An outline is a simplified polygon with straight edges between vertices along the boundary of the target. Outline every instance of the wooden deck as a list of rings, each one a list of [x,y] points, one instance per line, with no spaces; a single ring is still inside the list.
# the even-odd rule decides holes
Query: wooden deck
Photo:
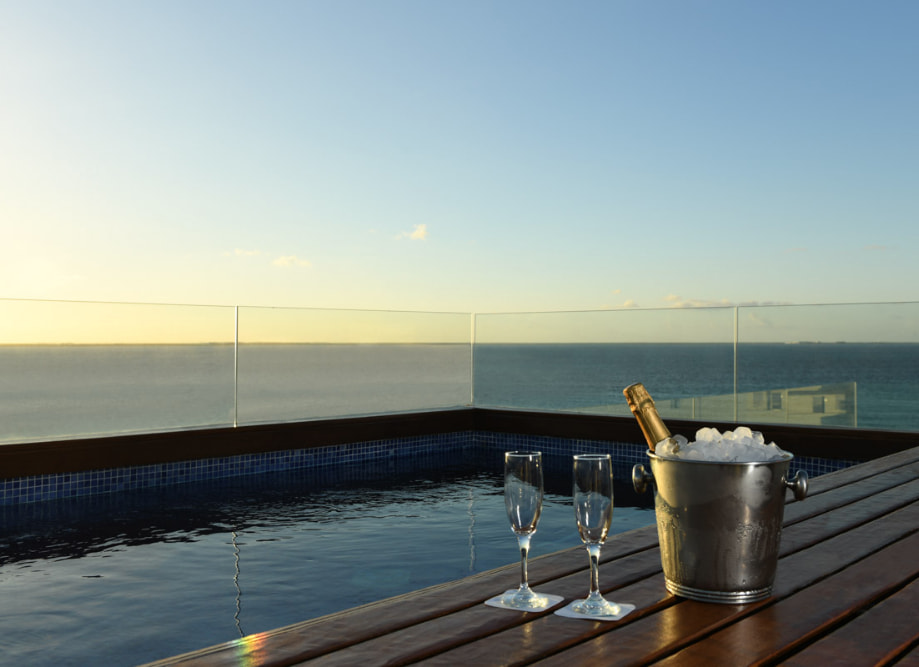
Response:
[[[665,590],[655,526],[615,536],[605,545],[600,573],[601,588],[608,599],[635,604],[638,609],[618,622],[606,623],[563,618],[552,612],[522,613],[487,607],[483,601],[517,584],[518,564],[405,595],[153,663],[157,665],[393,665],[419,662],[435,665],[499,665],[514,664],[561,665],[746,665],[750,664],[827,665],[919,665],[919,466],[919,447],[812,479],[807,499],[796,503],[789,495],[773,597],[747,606],[701,603],[674,597]],[[562,594],[567,601],[585,596],[589,581],[585,549],[576,547],[530,561],[530,584],[540,592]]]

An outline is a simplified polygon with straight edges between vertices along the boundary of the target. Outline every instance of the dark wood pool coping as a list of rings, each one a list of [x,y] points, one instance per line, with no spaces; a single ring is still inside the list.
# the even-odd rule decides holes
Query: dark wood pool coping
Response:
[[[635,443],[644,442],[639,428],[634,418],[593,415],[479,408],[459,408],[387,415],[157,432],[0,445],[0,479],[105,469],[299,449],[386,439],[459,432],[495,432],[577,439]],[[853,461],[867,461],[919,445],[919,434],[894,431],[762,424],[747,424],[795,455]],[[691,435],[703,424],[697,421],[667,420],[672,432]],[[722,430],[735,428],[736,424],[724,422],[704,422]]]

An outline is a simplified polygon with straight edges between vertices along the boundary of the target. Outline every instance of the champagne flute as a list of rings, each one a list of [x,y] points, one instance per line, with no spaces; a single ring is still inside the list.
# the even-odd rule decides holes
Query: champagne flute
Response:
[[[531,536],[535,532],[542,508],[543,494],[543,476],[542,457],[540,452],[505,452],[505,478],[504,493],[506,509],[513,532],[516,534],[521,556],[521,567],[520,584],[517,590],[508,590],[501,598],[501,606],[517,609],[543,609],[555,603],[558,598],[537,593],[528,586],[527,562]]]
[[[590,560],[590,592],[586,599],[573,602],[569,607],[570,611],[577,615],[591,618],[618,617],[623,611],[623,607],[616,603],[609,602],[600,594],[598,570],[601,546],[606,539],[611,523],[613,511],[613,481],[611,459],[609,454],[586,454],[574,456],[573,473],[573,499],[579,534],[587,549]]]

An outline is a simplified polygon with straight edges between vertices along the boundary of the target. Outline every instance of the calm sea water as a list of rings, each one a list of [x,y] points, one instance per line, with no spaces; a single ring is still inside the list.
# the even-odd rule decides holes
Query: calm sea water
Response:
[[[517,562],[520,556],[504,508],[501,452],[490,452],[444,460],[433,456],[419,461],[259,476],[1,508],[0,557],[0,665],[133,665],[222,642]],[[571,498],[570,457],[547,457],[545,506],[531,549],[532,557],[579,545]],[[636,496],[625,473],[615,488],[614,533],[654,523],[652,495]],[[518,582],[518,570],[513,569],[502,586],[513,588]]]
[[[613,413],[629,415],[621,390],[633,382],[643,382],[665,413],[667,400],[732,394],[734,379],[734,347],[729,344],[613,344],[609,345],[558,345],[486,346],[476,350],[476,404],[510,406],[537,409],[577,409],[609,406]],[[857,392],[857,427],[919,431],[919,344],[871,343],[830,344],[741,344],[737,351],[737,389],[740,393],[854,382]]]
[[[96,434],[280,421],[456,407],[470,405],[546,410],[573,410],[628,415],[621,389],[638,380],[645,384],[659,403],[671,399],[731,394],[734,387],[734,348],[728,344],[602,344],[594,345],[477,345],[473,357],[469,345],[241,345],[236,365],[232,345],[121,346],[0,346],[0,443]],[[857,390],[857,423],[858,427],[919,431],[919,345],[915,344],[745,344],[737,351],[737,380],[740,393],[836,383],[855,383]]]

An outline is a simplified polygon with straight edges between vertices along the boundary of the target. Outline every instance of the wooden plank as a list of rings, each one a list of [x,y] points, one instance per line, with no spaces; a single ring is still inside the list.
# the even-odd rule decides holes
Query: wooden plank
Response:
[[[786,504],[783,522],[787,525],[812,517],[829,509],[833,509],[892,488],[919,478],[919,462],[912,462],[856,480],[849,484],[833,488],[816,495],[809,494],[805,500]]]
[[[445,654],[438,662],[459,664],[474,658],[478,664],[491,664],[486,656],[501,656],[501,661],[516,662],[535,658],[546,652],[557,650],[585,636],[586,631],[578,630],[575,637],[557,631],[558,619],[539,619],[538,624],[512,625],[505,628],[490,627],[488,632],[483,632],[481,622],[465,612],[419,625],[359,646],[350,647],[331,657],[324,658],[320,664],[349,664],[364,663],[377,664],[380,655],[397,654],[415,660],[428,659],[438,652],[460,647]],[[919,503],[914,504],[913,511],[903,516],[885,517],[894,508],[903,503],[896,493],[881,493],[864,499],[857,504],[863,511],[863,516],[849,507],[800,525],[798,530],[812,539],[815,533],[818,540],[838,534],[871,518],[885,518],[883,526],[863,526],[855,540],[862,549],[849,545],[841,550],[832,549],[832,557],[848,558],[837,563],[831,558],[829,562],[838,568],[911,530],[919,521]],[[689,623],[697,624],[701,618],[721,626],[745,608],[719,606],[713,610],[697,603],[688,603],[690,609],[683,613]],[[583,590],[583,581],[572,586],[567,582],[583,580],[583,574],[579,573],[554,582],[552,591],[570,598],[579,597],[578,586]],[[802,572],[805,582],[789,578],[791,592],[824,575],[827,571],[804,568]],[[650,552],[638,556],[642,574],[659,570],[659,562],[647,563]],[[629,566],[628,559],[621,559],[601,570],[601,574],[613,567],[619,572]],[[654,581],[659,593],[652,602],[659,607],[665,593],[662,579]],[[599,634],[614,629],[611,625],[595,623],[592,632]],[[698,630],[699,635],[711,632],[712,627],[708,625]],[[639,651],[647,651],[650,642],[642,640]],[[914,499],[919,499],[919,480],[913,491]],[[538,636],[552,638],[547,641],[533,640],[534,632]],[[544,632],[535,630],[545,625],[556,630]],[[481,639],[503,630],[500,637]],[[867,536],[874,533],[874,547]],[[659,637],[661,631],[655,630],[651,635]],[[692,607],[703,607],[703,613]],[[828,561],[824,559],[816,562],[824,564]],[[681,626],[678,622],[667,627]],[[639,616],[648,611],[640,609]]]
[[[745,607],[710,605],[686,602],[690,610],[669,610],[663,624],[654,619],[644,622],[652,628],[632,642],[632,629],[616,638],[619,654],[627,657],[624,662],[637,659],[662,637],[670,636],[673,627],[679,627],[684,636],[692,632],[703,635],[711,631],[711,624],[724,624],[734,615],[745,611]],[[878,518],[890,513],[890,508],[899,506],[902,502],[897,498],[885,498],[883,493],[860,502],[862,513],[849,507],[832,514],[838,516],[820,517],[791,528],[792,542],[796,542],[794,532],[801,532],[801,542],[818,542],[843,532],[837,524],[849,528],[865,523],[866,518]],[[523,638],[521,629],[513,628],[499,634],[479,640],[448,656],[462,662],[474,657],[476,662],[488,663],[487,656],[501,654],[516,645],[525,646],[520,655],[513,653],[514,661],[536,659],[539,655],[551,652],[551,642],[547,639],[535,640],[530,637],[528,628]],[[886,518],[887,527],[878,539],[891,542],[910,532],[919,521],[919,502],[913,509],[902,516]],[[872,548],[864,538],[870,529],[865,526],[855,538],[866,551],[846,547],[844,552],[856,558],[870,552]],[[791,577],[784,582],[793,590],[820,576],[821,572],[808,569],[803,572],[804,584]],[[614,625],[597,624],[596,635],[617,629]],[[838,563],[831,562],[829,566],[839,568],[851,560]],[[919,482],[914,490],[914,500],[919,500]],[[629,653],[624,646],[633,646],[638,653]],[[778,578],[785,578],[784,570],[788,566],[782,566]],[[663,578],[657,578],[657,584],[663,592]],[[638,613],[630,622],[637,622]]]
[[[820,667],[827,665],[844,663],[864,665],[890,663],[919,641],[919,624],[916,620],[916,611],[919,607],[919,580],[912,583],[838,628],[815,643],[782,662],[789,667]]]
[[[659,574],[628,586],[603,593],[608,600],[636,604],[636,610],[619,621],[607,623],[564,618],[553,615],[538,618],[523,626],[468,642],[440,655],[430,656],[425,659],[425,665],[449,667],[456,665],[473,665],[487,667],[491,665],[524,664],[566,649],[606,632],[631,624],[646,616],[653,615],[665,607],[682,602],[665,591],[663,576]]]
[[[830,489],[839,487],[870,476],[919,461],[919,446],[902,451],[846,468],[815,477],[810,480],[811,494],[816,495]],[[794,472],[794,462],[792,462],[791,471]],[[919,434],[916,438],[919,442]]]
[[[657,613],[647,615],[628,625],[594,636],[590,640],[563,651],[548,653],[543,658],[529,662],[540,667],[569,667],[573,665],[601,665],[612,667],[625,667],[638,664],[649,664],[684,646],[691,645],[716,629],[754,609],[760,608],[763,603],[745,606],[723,605],[681,600]],[[585,623],[571,618],[571,623]]]
[[[469,614],[464,613],[462,618],[451,619],[452,625],[436,621],[421,628],[413,628],[365,645],[352,647],[297,664],[321,667],[349,667],[356,664],[371,667],[393,664],[407,664],[422,662],[427,665],[443,665],[447,667],[469,664],[486,666],[493,665],[520,664],[518,657],[522,652],[540,656],[547,650],[557,650],[579,642],[590,636],[597,623],[573,621],[550,613],[519,626],[524,631],[515,638],[514,643],[483,654],[476,652],[474,639],[481,635],[470,623]],[[649,610],[662,601],[659,584],[646,590],[648,599],[637,598],[634,590],[629,595]],[[479,611],[485,629],[490,631],[493,623],[487,609]],[[474,633],[467,641],[458,633],[460,629]],[[467,647],[474,647],[468,652]]]
[[[536,620],[557,628],[558,621],[569,621],[551,613],[535,615],[497,609],[480,604],[452,614],[429,620],[365,642],[346,647],[334,653],[316,658],[315,665],[373,665],[386,664],[394,656],[399,656],[400,661],[426,660],[439,653],[462,646],[483,637],[511,628],[524,628],[515,637],[530,637]],[[660,564],[659,554],[655,551],[628,556],[601,568],[601,588],[607,594],[612,588],[615,598],[634,603],[646,609],[671,602],[659,576]],[[567,600],[584,597],[589,587],[589,576],[586,570],[544,584],[539,590],[563,596]],[[597,623],[576,623],[574,627],[568,624],[574,635],[558,632],[550,634],[554,642],[576,642]],[[622,587],[646,580],[649,576],[654,578],[653,585],[640,586],[626,591],[624,595],[643,595],[640,599],[625,600],[620,593]]]
[[[919,501],[905,508],[781,559],[772,598],[750,605],[720,605],[685,601],[666,607],[659,612],[640,619],[623,629],[615,629],[557,655],[538,661],[539,665],[589,664],[601,660],[610,665],[629,665],[662,658],[687,647],[700,638],[707,636],[742,618],[753,615],[783,599],[820,581],[830,574],[844,569],[888,546],[898,544],[908,537],[915,541],[916,527],[919,523]],[[919,567],[919,559],[913,557],[913,567]],[[746,664],[727,661],[716,664]],[[504,644],[513,645],[509,638]]]
[[[891,593],[919,574],[919,532],[909,536],[856,563],[837,574],[817,582],[798,593],[769,606],[754,616],[745,618],[657,663],[662,667],[668,666],[761,664],[783,659],[790,652]],[[900,621],[915,628],[915,616],[911,615]]]
[[[780,555],[786,555],[810,546],[851,529],[856,526],[878,518],[919,500],[919,478],[911,482],[864,497],[854,503],[838,507],[817,515],[804,522],[799,522],[783,528],[780,545]]]
[[[899,657],[893,664],[897,667],[919,667],[919,645],[912,647],[910,651],[904,655]]]
[[[903,539],[914,534],[919,524],[919,500],[904,507],[811,546],[779,559],[773,595],[779,598],[789,595],[824,577]],[[840,512],[846,512],[844,507]]]

